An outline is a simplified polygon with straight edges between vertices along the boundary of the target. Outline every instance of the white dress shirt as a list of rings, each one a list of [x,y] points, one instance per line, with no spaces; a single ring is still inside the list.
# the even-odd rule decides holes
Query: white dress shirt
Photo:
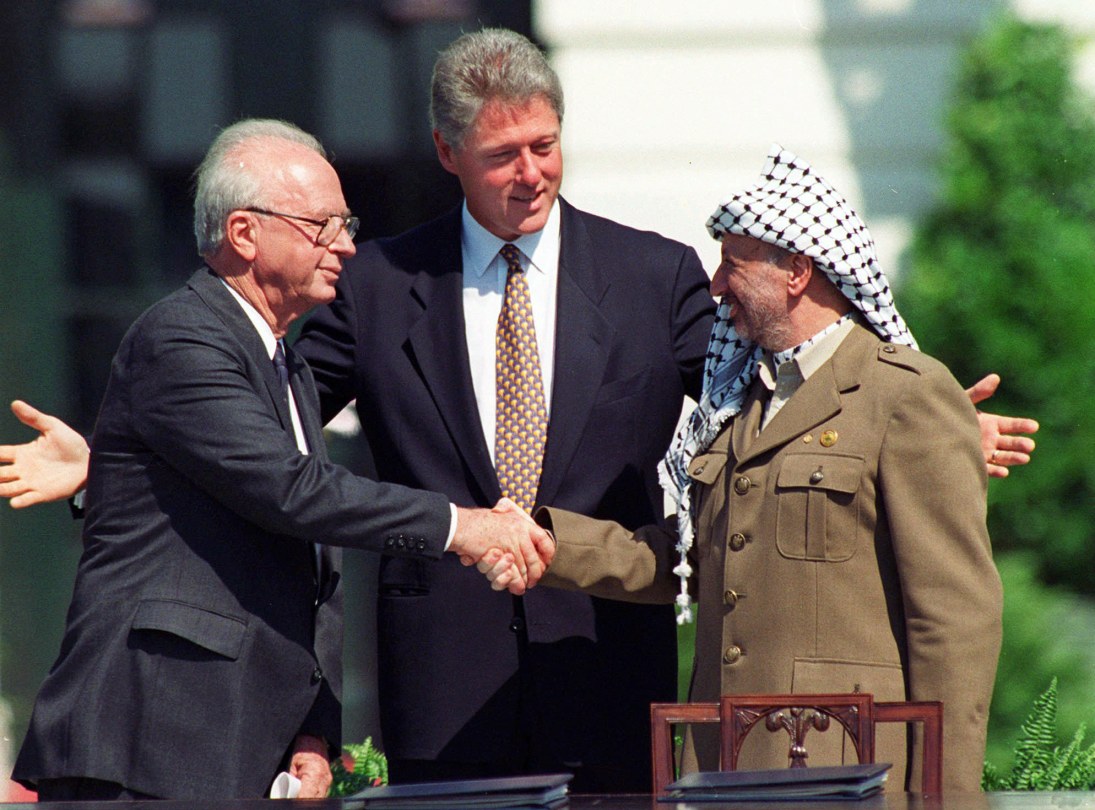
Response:
[[[483,430],[493,463],[495,456],[494,444],[496,425],[496,388],[495,369],[497,324],[503,303],[508,267],[498,251],[507,243],[486,230],[470,215],[465,202],[462,215],[461,241],[463,270],[463,298],[465,327],[473,387]],[[544,228],[536,233],[522,236],[512,242],[521,252],[531,299],[543,387],[549,419],[553,376],[558,270],[560,254],[560,215],[557,203],[552,208]]]

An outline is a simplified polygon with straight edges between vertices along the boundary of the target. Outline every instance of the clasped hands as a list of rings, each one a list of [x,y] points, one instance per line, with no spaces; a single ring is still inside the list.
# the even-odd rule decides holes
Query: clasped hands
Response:
[[[555,552],[555,541],[549,532],[536,524],[529,515],[509,499],[503,498],[491,510],[483,509],[457,508],[457,527],[449,550],[458,554],[461,562],[466,566],[476,565],[479,571],[485,574],[494,590],[506,590],[515,595],[520,595],[537,583],[551,562]]]

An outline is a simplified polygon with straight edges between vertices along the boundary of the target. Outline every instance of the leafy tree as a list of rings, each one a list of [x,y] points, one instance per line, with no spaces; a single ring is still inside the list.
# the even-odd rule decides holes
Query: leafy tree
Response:
[[[1036,552],[1042,578],[1090,595],[1095,589],[1095,410],[1095,154],[1095,119],[1090,99],[1074,86],[1071,75],[1073,46],[1060,27],[1022,22],[1009,15],[999,19],[971,45],[963,60],[948,122],[941,199],[918,230],[911,250],[912,265],[901,298],[902,308],[926,350],[945,361],[960,380],[970,381],[993,369],[1005,378],[991,410],[1036,416],[1041,423],[1035,460],[1011,482],[990,489],[990,529],[996,549],[1028,548]]]

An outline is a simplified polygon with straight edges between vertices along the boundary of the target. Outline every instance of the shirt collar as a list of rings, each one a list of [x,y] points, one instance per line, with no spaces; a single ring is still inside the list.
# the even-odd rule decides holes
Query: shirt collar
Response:
[[[465,201],[462,208],[462,225],[461,236],[465,267],[470,268],[476,277],[481,277],[496,258],[500,249],[506,242],[488,231],[471,215]],[[557,199],[550,212],[545,227],[540,231],[522,236],[512,242],[530,260],[531,266],[541,272],[548,273],[559,264],[561,220],[559,203]]]
[[[851,330],[856,320],[854,313],[848,313],[802,343],[792,348],[773,353],[766,351],[762,355],[759,372],[762,382],[770,389],[775,388],[775,378],[779,368],[783,363],[790,362],[796,367],[801,378],[805,381],[830,359],[845,337]]]
[[[221,282],[240,305],[261,338],[269,358],[273,358],[277,342],[271,327],[253,305],[249,302],[221,278]]]

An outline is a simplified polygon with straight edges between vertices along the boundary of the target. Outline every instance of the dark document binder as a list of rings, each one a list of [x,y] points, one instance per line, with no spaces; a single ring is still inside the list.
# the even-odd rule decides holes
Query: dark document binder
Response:
[[[490,808],[511,810],[518,808],[556,808],[566,805],[568,785],[572,774],[541,775],[415,783],[367,788],[348,798],[363,801],[364,810],[411,810],[418,807],[424,810],[445,810],[449,808]]]
[[[689,774],[667,786],[666,791],[658,800],[668,802],[741,801],[836,799],[843,800],[865,798],[881,791],[891,763],[875,763],[827,767],[789,768],[770,770],[746,770],[715,772],[701,772]]]

